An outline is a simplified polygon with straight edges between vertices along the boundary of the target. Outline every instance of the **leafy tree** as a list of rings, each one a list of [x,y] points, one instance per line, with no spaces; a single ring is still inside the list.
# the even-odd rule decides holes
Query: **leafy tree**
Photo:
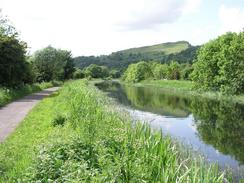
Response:
[[[125,72],[122,78],[124,81],[129,82],[138,82],[143,80],[148,79],[153,77],[153,74],[149,65],[149,64],[143,61],[140,62],[136,64],[133,64],[129,65],[129,66]]]
[[[91,64],[91,65],[84,69],[84,72],[86,77],[97,78],[104,78],[109,76],[109,71],[107,67],[103,66],[99,66],[95,64]]]
[[[180,78],[180,65],[179,63],[175,61],[171,61],[170,65],[168,66],[167,73],[167,79],[174,80],[179,80]]]
[[[194,64],[194,70],[192,74],[192,78],[195,83],[195,87],[207,90],[211,90],[220,91],[225,93],[236,94],[244,93],[244,31],[238,34],[229,32],[221,36],[216,39],[211,41],[206,44],[200,49],[199,54],[195,63]]]
[[[122,75],[121,74],[118,70],[114,69],[112,69],[109,73],[110,77],[114,78],[118,78]]]
[[[31,61],[32,62],[37,73],[37,81],[41,82],[41,81],[62,80],[71,78],[74,71],[74,67],[72,61],[71,53],[68,51],[54,48],[50,46],[47,47],[41,50],[34,52],[36,53],[32,56]]]
[[[85,75],[84,74],[82,70],[78,68],[75,68],[75,70],[73,74],[73,78],[75,79],[79,79],[84,78]]]
[[[190,75],[193,71],[192,65],[188,64],[181,64],[180,72],[181,78],[181,79],[185,80],[189,80],[190,79]]]
[[[150,67],[153,74],[154,79],[162,79],[166,78],[168,66],[165,64],[161,64],[156,62],[152,62],[151,64],[150,62]]]
[[[1,14],[0,17],[0,85],[5,86],[9,86],[14,87],[27,82],[31,82],[29,78],[28,78],[30,71],[30,66],[26,63],[25,59],[25,55],[27,46],[25,42],[21,41],[18,37],[17,33],[14,33],[15,28],[9,26],[7,20],[2,18]]]

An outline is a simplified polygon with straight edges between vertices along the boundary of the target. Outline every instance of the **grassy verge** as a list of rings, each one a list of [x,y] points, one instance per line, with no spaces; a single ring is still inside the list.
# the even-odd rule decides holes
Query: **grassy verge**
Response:
[[[103,94],[83,80],[79,80],[65,84],[58,94],[45,99],[36,107],[31,112],[18,128],[15,133],[10,136],[5,143],[0,145],[0,169],[2,174],[0,180],[3,182],[11,182],[19,177],[19,181],[28,182],[140,182],[199,182],[203,183],[216,182],[223,182],[223,174],[219,172],[217,167],[205,165],[199,158],[192,158],[192,156],[183,152],[170,138],[162,136],[161,132],[153,131],[148,127],[139,123],[133,125],[128,117],[113,106]]]
[[[1,107],[12,101],[13,101],[22,97],[29,94],[40,91],[47,88],[59,85],[61,83],[53,82],[45,82],[36,84],[31,85],[27,85],[29,84],[23,86],[16,89],[6,88],[0,87],[0,107]]]
[[[133,84],[135,86],[139,86],[158,87],[164,89],[164,90],[172,92],[179,95],[186,95],[197,96],[211,99],[218,100],[225,100],[234,102],[242,104],[244,104],[244,95],[224,95],[218,92],[210,92],[195,90],[193,88],[193,84],[191,81],[173,80],[146,80],[139,83]]]

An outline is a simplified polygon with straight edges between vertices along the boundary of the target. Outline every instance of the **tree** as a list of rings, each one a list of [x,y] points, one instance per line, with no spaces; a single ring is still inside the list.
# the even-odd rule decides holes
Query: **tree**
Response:
[[[72,59],[71,54],[69,51],[58,49],[49,46],[41,50],[35,52],[31,59],[31,63],[32,62],[37,73],[37,81],[42,82],[42,81],[61,80],[67,79],[71,78],[74,71],[74,67]]]
[[[167,73],[167,79],[174,80],[179,80],[180,78],[180,65],[179,63],[175,61],[171,61],[170,65],[168,66]]]
[[[127,82],[139,82],[143,80],[153,78],[153,74],[149,65],[149,64],[143,61],[141,61],[136,64],[132,64],[128,67],[123,76],[122,79]]]
[[[0,16],[0,85],[5,86],[9,86],[14,87],[25,83],[31,81],[26,77],[30,74],[28,74],[30,71],[30,66],[26,63],[25,59],[25,55],[27,46],[25,42],[21,41],[16,33],[12,33],[14,32],[14,28],[10,28],[10,27],[7,20],[2,18],[1,14]]]
[[[112,69],[109,73],[110,77],[115,78],[119,78],[121,75],[119,71],[115,69]]]
[[[220,91],[224,93],[235,94],[239,94],[244,92],[244,31],[238,34],[229,32],[205,44],[200,50],[196,60],[193,66],[194,70],[191,76],[195,84],[195,88],[200,88],[205,90],[209,90]]]
[[[190,78],[190,74],[191,74],[193,70],[192,65],[188,64],[181,64],[180,75],[181,75],[181,79],[185,80],[189,80]]]
[[[73,78],[75,79],[79,79],[84,78],[85,75],[84,74],[81,69],[77,68],[75,68],[75,70],[73,74]]]
[[[165,64],[161,64],[156,62],[151,62],[150,65],[151,70],[153,74],[154,79],[158,79],[158,80],[166,78],[167,72],[167,67],[169,67]]]
[[[84,71],[86,77],[97,78],[105,78],[109,76],[109,71],[107,67],[103,66],[99,66],[95,64],[91,64],[91,65],[85,68]]]

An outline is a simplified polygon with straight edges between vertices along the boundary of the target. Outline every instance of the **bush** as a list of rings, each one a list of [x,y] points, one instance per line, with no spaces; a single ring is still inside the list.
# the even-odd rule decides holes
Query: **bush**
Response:
[[[165,79],[167,75],[168,66],[166,64],[154,63],[150,63],[150,67],[152,71],[154,79],[158,80],[163,79]]]
[[[84,71],[86,77],[90,77],[89,76],[92,78],[105,78],[109,76],[109,71],[107,67],[103,66],[99,66],[95,64],[91,64],[91,65],[85,68]]]
[[[209,90],[220,91],[224,93],[235,94],[239,94],[244,92],[244,32],[238,33],[227,33],[221,36],[214,40],[210,41],[203,46],[200,50],[196,60],[193,66],[194,70],[191,76],[195,84],[195,87],[200,89]]]
[[[174,61],[173,60],[167,68],[167,76],[166,74],[167,79],[174,80],[179,80],[180,78],[180,64],[178,62]]]
[[[118,70],[114,69],[112,69],[109,73],[110,77],[113,78],[118,78],[122,75],[121,74]]]
[[[25,83],[32,83],[32,80],[28,77],[30,74],[30,68],[25,60],[25,56],[26,50],[27,47],[25,43],[21,41],[15,36],[10,36],[2,34],[0,34],[0,86],[15,87],[21,85]]]
[[[80,79],[85,77],[85,76],[81,69],[77,68],[75,68],[75,72],[73,74],[73,79]]]
[[[153,74],[149,65],[149,64],[143,61],[139,62],[138,63],[129,65],[129,66],[125,72],[122,78],[125,82],[133,82],[133,83],[142,81],[143,80],[153,78]]]

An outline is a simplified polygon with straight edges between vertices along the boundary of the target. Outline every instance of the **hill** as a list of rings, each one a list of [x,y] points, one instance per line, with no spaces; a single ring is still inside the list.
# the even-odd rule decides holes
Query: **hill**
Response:
[[[133,54],[142,53],[160,53],[160,52],[165,54],[166,55],[177,53],[181,52],[181,51],[185,50],[191,46],[188,42],[184,41],[179,41],[177,42],[170,42],[159,44],[148,46],[141,47],[137,48],[133,48],[125,50],[119,51],[121,53]]]
[[[75,65],[81,69],[90,65],[90,64],[94,64],[106,66],[110,68],[115,68],[121,70],[125,70],[131,63],[135,63],[141,61],[158,61],[162,63],[168,63],[174,59],[180,63],[192,63],[196,56],[196,53],[200,46],[192,46],[189,42],[185,41],[179,41],[177,42],[171,42],[159,44],[154,45],[128,49],[115,52],[109,55],[105,55],[94,57],[96,56],[82,56],[74,58]]]

